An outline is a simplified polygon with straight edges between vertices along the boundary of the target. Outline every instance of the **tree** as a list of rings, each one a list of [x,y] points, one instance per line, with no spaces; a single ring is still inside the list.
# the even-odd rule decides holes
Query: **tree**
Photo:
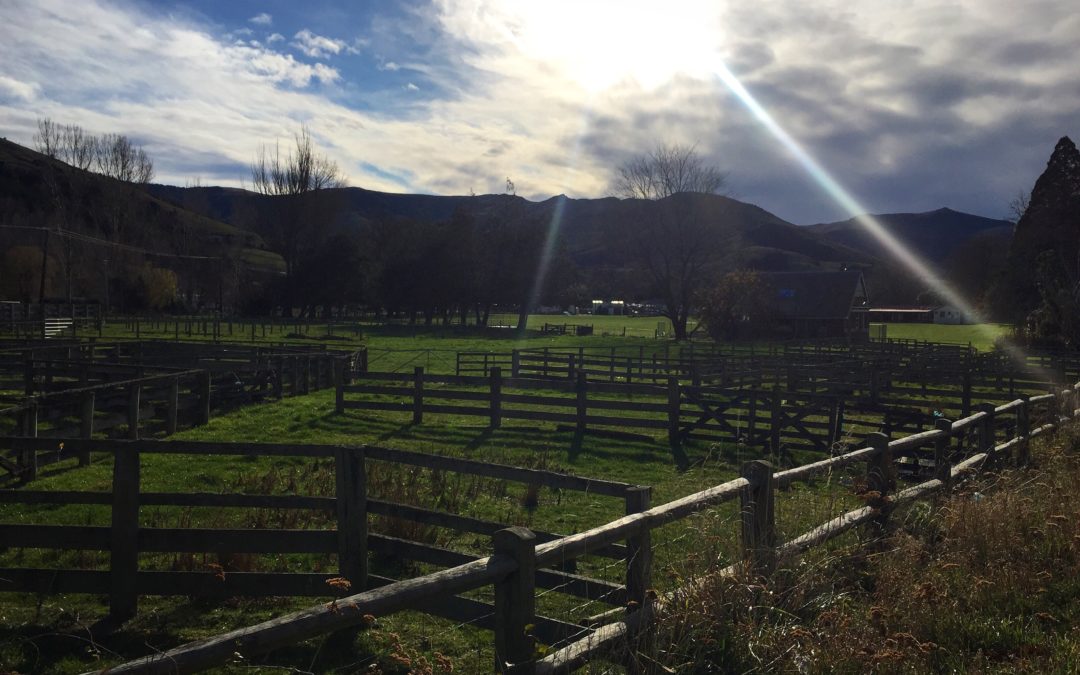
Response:
[[[326,194],[329,189],[346,187],[346,182],[335,162],[317,152],[307,128],[303,126],[294,138],[296,148],[283,157],[279,145],[275,144],[272,152],[264,145],[251,166],[252,185],[255,192],[273,198],[259,218],[266,235],[284,259],[286,267],[285,294],[282,307],[288,315],[297,300],[296,293],[299,289],[297,273],[315,253],[329,232],[337,213],[336,199]]]
[[[614,188],[615,193],[622,198],[642,201],[627,240],[635,257],[649,276],[652,289],[665,303],[664,315],[671,320],[676,340],[687,338],[687,323],[692,303],[699,290],[706,284],[724,249],[731,249],[730,242],[714,225],[715,218],[710,218],[710,205],[702,196],[721,193],[726,184],[726,176],[719,168],[705,163],[693,146],[659,144],[651,153],[633,158],[618,168]]]
[[[774,300],[775,295],[757,272],[744,270],[726,273],[716,285],[703,295],[700,304],[700,320],[714,341],[754,337],[762,333],[775,312]]]
[[[150,182],[155,174],[153,164],[146,152],[127,137],[119,134],[106,134],[97,139],[94,157],[97,172],[124,182],[145,184]]]

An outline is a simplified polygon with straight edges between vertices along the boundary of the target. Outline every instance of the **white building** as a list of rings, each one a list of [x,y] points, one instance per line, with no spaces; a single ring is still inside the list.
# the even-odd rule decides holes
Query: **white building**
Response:
[[[967,324],[971,323],[970,319],[959,309],[951,305],[944,305],[933,309],[933,323],[938,324]]]

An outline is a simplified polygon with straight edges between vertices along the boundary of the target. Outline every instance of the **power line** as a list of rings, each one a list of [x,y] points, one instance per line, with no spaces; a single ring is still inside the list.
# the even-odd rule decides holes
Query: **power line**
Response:
[[[65,230],[61,228],[50,228],[38,226],[8,225],[0,225],[0,229],[15,229],[45,232],[99,245],[110,246],[117,249],[153,256],[205,261],[226,260],[221,256],[205,256],[160,252],[98,238],[91,235]]]

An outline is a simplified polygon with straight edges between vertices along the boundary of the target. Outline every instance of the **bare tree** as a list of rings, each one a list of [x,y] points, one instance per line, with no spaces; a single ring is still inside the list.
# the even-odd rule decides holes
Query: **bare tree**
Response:
[[[153,163],[143,148],[132,143],[128,137],[118,134],[105,134],[97,140],[94,156],[98,172],[124,182],[147,183],[154,177]]]
[[[279,146],[276,142],[272,154],[264,145],[260,150],[258,157],[251,167],[253,190],[263,195],[298,195],[330,188],[344,187],[346,183],[336,163],[325,156],[317,154],[306,126],[302,126],[300,130],[295,136],[295,154],[291,153],[282,159]]]
[[[1010,201],[1008,205],[1008,212],[1005,219],[1013,223],[1018,223],[1026,212],[1028,208],[1030,200],[1030,193],[1024,190],[1019,190],[1016,195]]]
[[[705,164],[693,146],[660,144],[650,153],[633,158],[619,167],[614,188],[616,195],[626,198],[650,200],[658,200],[680,193],[696,193],[717,194],[723,191],[727,182],[726,174],[716,167]]]
[[[327,190],[346,186],[346,182],[336,162],[319,153],[314,146],[309,130],[303,126],[295,136],[295,148],[283,157],[276,142],[272,151],[263,145],[251,167],[252,188],[256,193],[276,198],[267,205],[259,221],[264,233],[284,259],[286,266],[286,292],[283,301],[283,309],[290,314],[295,303],[305,308],[308,303],[299,294],[298,273],[313,256],[328,235],[339,210],[336,200]]]
[[[94,136],[88,133],[81,127],[77,125],[64,125],[62,129],[60,159],[77,168],[85,170],[89,170],[93,162],[96,148],[96,140]]]
[[[37,121],[38,130],[34,137],[35,150],[49,157],[55,158],[59,158],[61,144],[63,131],[61,125],[48,118],[42,118]]]
[[[650,153],[633,158],[618,168],[613,191],[620,197],[643,202],[633,207],[637,217],[632,219],[627,240],[633,254],[649,277],[653,290],[665,303],[665,316],[671,320],[676,340],[687,338],[687,324],[692,305],[701,289],[706,287],[724,250],[731,249],[731,236],[715,226],[717,215],[713,205],[702,196],[720,193],[726,185],[726,174],[716,167],[705,163],[693,146],[660,144]]]

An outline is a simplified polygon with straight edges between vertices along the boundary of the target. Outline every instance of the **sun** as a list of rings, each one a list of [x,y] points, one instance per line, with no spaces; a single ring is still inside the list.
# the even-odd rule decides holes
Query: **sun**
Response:
[[[708,75],[720,43],[718,2],[685,1],[653,2],[566,1],[558,0],[553,2],[531,2],[509,3],[511,40],[523,54],[555,68],[586,91],[596,93],[627,82],[634,82],[647,89],[655,89],[679,75],[703,77]]]

